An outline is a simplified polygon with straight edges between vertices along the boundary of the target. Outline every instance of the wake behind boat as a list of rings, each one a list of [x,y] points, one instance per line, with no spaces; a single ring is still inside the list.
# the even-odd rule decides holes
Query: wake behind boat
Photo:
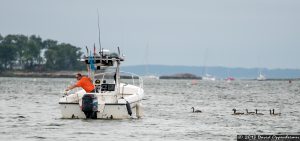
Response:
[[[76,91],[72,93],[66,95],[60,98],[59,103],[61,110],[62,118],[81,118],[104,119],[124,119],[133,117],[137,117],[139,118],[143,116],[143,111],[141,102],[144,95],[143,84],[143,80],[139,76],[132,73],[122,72],[120,70],[120,65],[124,58],[120,56],[120,50],[118,54],[116,53],[111,53],[107,50],[101,50],[98,55],[94,53],[94,56],[84,57],[83,61],[90,67],[89,75],[92,80],[95,87],[96,92],[87,93],[84,89]],[[127,79],[121,80],[121,78],[131,78]]]

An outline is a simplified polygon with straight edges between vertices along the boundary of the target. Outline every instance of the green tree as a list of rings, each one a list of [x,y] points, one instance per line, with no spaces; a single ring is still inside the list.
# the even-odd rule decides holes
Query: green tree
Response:
[[[25,45],[23,49],[24,53],[23,58],[24,56],[25,62],[25,69],[30,70],[32,70],[34,66],[34,64],[38,64],[39,63],[38,59],[40,55],[40,48],[34,41],[30,40]]]
[[[43,49],[42,39],[33,35],[28,38],[27,36],[21,35],[8,35],[7,37],[9,41],[9,43],[15,46],[16,48],[16,60],[15,64],[23,69],[28,70],[32,70],[36,69],[33,67],[36,65],[40,65],[43,60],[44,59],[40,56],[41,52],[42,47]]]
[[[2,37],[0,33],[0,70],[14,69],[35,70],[39,69],[43,67],[48,70],[76,70],[84,68],[84,63],[79,62],[78,60],[81,56],[83,52],[80,52],[80,48],[73,46],[69,44],[61,43],[63,44],[58,44],[58,42],[54,40],[48,39],[44,41],[40,37],[35,35],[31,35],[30,37],[22,35],[9,35]],[[44,60],[46,62],[44,65]],[[41,55],[44,53],[44,56]]]
[[[45,40],[44,40],[42,44],[43,44],[43,49],[47,49],[51,47],[57,46],[57,41],[49,39]]]
[[[82,69],[83,67],[83,63],[81,63],[78,59],[81,57],[82,53],[81,51],[80,53],[80,48],[75,47],[69,44],[63,44],[65,43],[54,46],[49,47],[45,53],[46,63],[46,68],[50,69],[51,70],[75,70]]]
[[[3,38],[2,39],[0,43],[0,68],[1,70],[8,69],[12,69],[14,64],[16,60],[16,47],[14,43],[16,42],[16,41],[13,36],[9,35]]]
[[[26,55],[26,48],[28,40],[28,37],[23,35],[9,35],[11,40],[13,40],[15,41],[10,44],[13,44],[16,48],[16,56],[17,62],[16,60],[16,65],[21,67],[22,69],[25,66],[26,62],[25,53]]]

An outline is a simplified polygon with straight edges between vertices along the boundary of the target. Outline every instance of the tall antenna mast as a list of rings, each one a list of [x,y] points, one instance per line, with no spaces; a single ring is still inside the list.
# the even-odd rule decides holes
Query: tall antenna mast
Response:
[[[101,58],[103,51],[102,53],[101,46],[101,42],[100,33],[100,29],[99,16],[99,12],[97,8],[98,20],[98,28],[99,40],[100,52],[100,56]]]

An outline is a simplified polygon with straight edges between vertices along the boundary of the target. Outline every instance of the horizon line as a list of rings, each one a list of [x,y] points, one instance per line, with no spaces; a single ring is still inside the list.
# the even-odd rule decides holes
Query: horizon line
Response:
[[[206,66],[205,67],[216,68],[223,68],[238,69],[257,69],[272,70],[299,70],[300,72],[300,68],[278,68],[280,67],[275,68],[261,67],[236,67],[220,66]],[[136,64],[134,65],[123,65],[120,67],[124,66],[123,67],[141,66],[162,66],[177,67],[204,67],[204,66],[199,66],[183,65],[173,65],[157,64],[147,64],[149,65],[141,64]]]

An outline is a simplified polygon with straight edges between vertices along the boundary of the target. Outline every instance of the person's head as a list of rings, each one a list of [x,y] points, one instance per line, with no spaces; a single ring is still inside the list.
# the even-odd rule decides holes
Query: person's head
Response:
[[[77,73],[76,75],[76,79],[79,80],[83,77],[82,76],[81,73]]]

